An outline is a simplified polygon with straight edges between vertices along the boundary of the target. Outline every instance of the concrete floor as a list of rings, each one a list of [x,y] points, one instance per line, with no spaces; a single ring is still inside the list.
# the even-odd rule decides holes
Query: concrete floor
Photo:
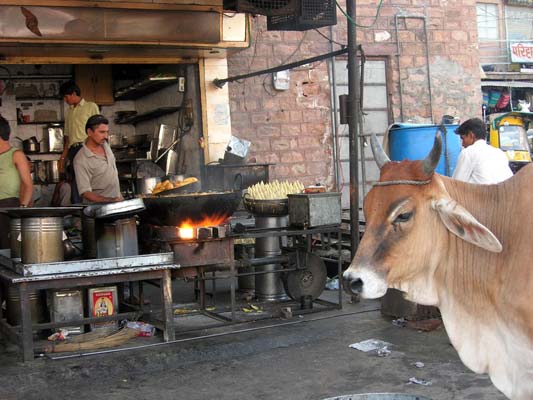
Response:
[[[0,400],[17,399],[123,399],[186,400],[283,399],[298,400],[321,399],[348,394],[378,392],[408,393],[425,396],[434,400],[467,399],[503,400],[504,396],[498,393],[486,375],[475,375],[463,366],[442,328],[431,332],[423,332],[395,326],[379,312],[379,302],[369,301],[353,304],[345,303],[343,309],[309,314],[287,320],[270,319],[204,330],[197,332],[211,337],[149,348],[58,360],[43,358],[22,365],[13,345],[0,344]],[[379,358],[375,352],[365,353],[349,348],[349,344],[367,339],[378,339],[393,343],[391,355]],[[431,381],[430,387],[407,383],[410,377]],[[137,338],[134,344],[155,343],[154,339]],[[412,365],[419,360],[426,365],[419,369]],[[336,297],[337,291],[325,292],[325,296]],[[192,337],[178,332],[178,340]]]

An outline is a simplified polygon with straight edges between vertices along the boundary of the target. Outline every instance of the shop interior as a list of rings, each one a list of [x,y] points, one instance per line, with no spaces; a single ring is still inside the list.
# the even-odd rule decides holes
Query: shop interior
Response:
[[[202,144],[201,118],[198,81],[198,66],[193,64],[154,65],[146,64],[100,65],[5,65],[0,68],[1,100],[0,114],[9,121],[12,128],[11,142],[13,146],[23,149],[31,161],[35,186],[34,206],[50,206],[55,186],[61,179],[58,169],[58,161],[62,148],[64,115],[67,106],[59,95],[60,84],[73,79],[80,88],[82,97],[98,104],[101,113],[109,119],[110,136],[109,141],[116,158],[123,194],[127,199],[137,192],[135,180],[142,177],[144,168],[153,176],[154,172],[143,160],[154,160],[161,169],[156,174],[192,176],[200,177],[203,173],[204,155]],[[169,147],[173,147],[162,156]]]

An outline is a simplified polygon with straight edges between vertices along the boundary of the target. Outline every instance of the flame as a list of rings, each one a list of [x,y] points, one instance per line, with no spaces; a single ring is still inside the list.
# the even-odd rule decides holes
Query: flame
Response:
[[[230,215],[224,214],[215,214],[208,216],[204,215],[201,220],[193,220],[189,218],[180,224],[178,228],[179,235],[181,239],[195,239],[195,228],[204,227],[213,227],[218,226],[226,222]]]

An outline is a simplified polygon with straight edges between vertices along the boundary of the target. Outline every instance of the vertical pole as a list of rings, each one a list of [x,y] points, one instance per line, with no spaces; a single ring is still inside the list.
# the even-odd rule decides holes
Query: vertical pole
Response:
[[[174,319],[173,309],[172,290],[172,286],[171,273],[170,269],[165,269],[160,272],[162,273],[161,280],[161,290],[162,300],[163,306],[162,315],[164,322],[164,341],[166,342],[175,340]]]
[[[359,243],[359,190],[358,161],[359,113],[359,93],[360,95],[359,81],[360,71],[357,56],[357,44],[355,20],[356,16],[356,5],[355,0],[347,0],[346,6],[348,18],[347,17],[348,69],[349,105],[348,121],[349,129],[349,160],[350,182],[350,233],[351,256],[354,257]]]
[[[21,335],[21,344],[24,362],[33,360],[34,356],[33,351],[33,340],[32,321],[31,310],[29,302],[29,291],[27,282],[23,282],[18,285],[18,290],[20,305],[21,325],[20,329]]]

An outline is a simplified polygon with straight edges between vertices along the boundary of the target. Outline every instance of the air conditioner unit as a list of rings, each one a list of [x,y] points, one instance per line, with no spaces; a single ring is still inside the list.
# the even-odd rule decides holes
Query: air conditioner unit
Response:
[[[336,12],[336,5],[335,0],[301,0],[300,8],[298,12],[292,15],[273,15],[267,17],[267,30],[271,31],[275,30],[284,31],[301,31],[323,27],[325,26],[336,25],[337,21]]]
[[[301,0],[223,0],[223,6],[224,10],[250,13],[268,16],[291,15],[298,15],[300,8]]]

